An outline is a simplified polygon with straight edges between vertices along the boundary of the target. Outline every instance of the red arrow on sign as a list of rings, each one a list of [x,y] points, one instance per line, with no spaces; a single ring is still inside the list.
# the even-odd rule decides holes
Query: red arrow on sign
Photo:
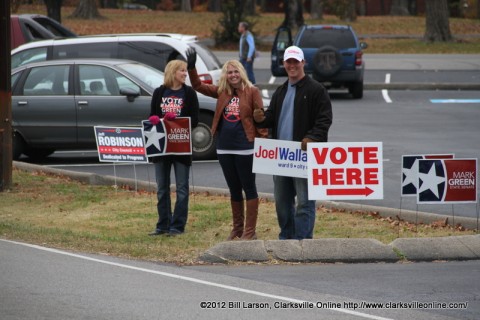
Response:
[[[367,196],[374,192],[373,190],[367,187],[364,188],[358,189],[353,188],[347,189],[327,189],[327,195],[332,196],[340,196],[359,195],[363,195]]]

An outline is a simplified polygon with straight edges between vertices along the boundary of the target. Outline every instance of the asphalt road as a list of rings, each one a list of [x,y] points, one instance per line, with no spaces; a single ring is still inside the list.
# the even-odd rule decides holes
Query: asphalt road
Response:
[[[0,293],[0,312],[2,320],[47,319],[51,320],[78,319],[251,319],[447,319],[477,319],[480,312],[479,294],[480,284],[477,280],[480,275],[480,265],[479,261],[439,263],[329,265],[279,266],[176,267],[168,265],[122,259],[101,255],[80,254],[0,240],[0,281],[2,289]],[[292,306],[304,306],[293,310]]]

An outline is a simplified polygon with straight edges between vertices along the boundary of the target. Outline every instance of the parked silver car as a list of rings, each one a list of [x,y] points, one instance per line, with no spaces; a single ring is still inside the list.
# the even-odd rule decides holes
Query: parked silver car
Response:
[[[100,59],[77,59],[75,60],[56,60],[29,64],[12,70],[12,108],[14,139],[13,144],[13,158],[17,159],[23,154],[35,158],[46,157],[56,150],[91,149],[96,148],[94,129],[94,125],[113,126],[140,126],[141,120],[149,118],[151,97],[155,88],[163,83],[163,73],[149,66],[128,60]],[[216,156],[215,140],[210,131],[216,100],[198,93],[201,112],[198,125],[192,132],[193,155],[195,159],[211,159]]]

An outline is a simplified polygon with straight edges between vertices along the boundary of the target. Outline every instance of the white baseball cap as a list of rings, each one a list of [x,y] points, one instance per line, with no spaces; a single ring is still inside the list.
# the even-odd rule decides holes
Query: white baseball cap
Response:
[[[303,61],[304,60],[304,56],[303,52],[299,47],[295,46],[291,46],[287,48],[284,53],[284,61],[285,61],[291,58],[295,59],[299,61]]]

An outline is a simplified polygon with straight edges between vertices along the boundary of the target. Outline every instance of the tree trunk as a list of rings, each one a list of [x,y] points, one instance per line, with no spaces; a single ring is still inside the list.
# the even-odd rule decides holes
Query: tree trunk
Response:
[[[77,7],[71,16],[72,18],[89,19],[103,19],[104,17],[100,15],[100,14],[97,8],[96,0],[80,0],[80,1]]]
[[[391,8],[390,11],[390,15],[399,16],[406,16],[410,15],[409,11],[408,10],[408,0],[392,0]],[[428,0],[425,2],[436,1],[434,0]]]
[[[209,0],[208,5],[208,11],[211,12],[220,12],[222,8],[221,5],[221,0]]]
[[[184,12],[191,12],[192,10],[191,4],[190,0],[182,0],[181,3],[181,8],[180,10]]]
[[[385,7],[385,2],[384,0],[380,0],[380,9],[381,15],[385,15],[386,12]]]
[[[323,5],[322,0],[312,0],[311,3],[311,17],[314,19],[318,19],[322,20],[323,18]]]
[[[61,23],[61,9],[63,0],[44,0],[45,4],[47,8],[47,16]]]
[[[255,15],[256,11],[255,9],[256,3],[256,1],[254,0],[247,0],[245,6],[245,13],[248,15]]]
[[[426,2],[426,29],[424,37],[424,40],[428,42],[447,42],[452,40],[449,24],[449,16],[448,5],[447,0],[430,0]]]
[[[359,2],[358,7],[358,15],[361,16],[366,16],[367,0],[363,0]]]
[[[288,27],[292,29],[296,26],[299,27],[304,24],[303,11],[303,5],[301,0],[284,0],[284,7],[285,17],[283,22],[281,26]]]
[[[356,0],[349,0],[349,1],[346,8],[345,17],[345,21],[349,22],[353,22],[356,21],[357,17],[356,10]]]

